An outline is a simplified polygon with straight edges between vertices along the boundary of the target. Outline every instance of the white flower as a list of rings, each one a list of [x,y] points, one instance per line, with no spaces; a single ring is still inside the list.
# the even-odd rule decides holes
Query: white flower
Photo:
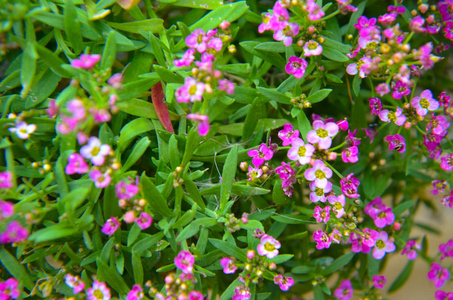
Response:
[[[20,139],[28,139],[31,133],[36,132],[34,131],[38,128],[37,127],[35,124],[31,124],[29,125],[25,122],[23,121],[16,125],[16,127],[9,128],[9,131],[13,133],[15,132]]]

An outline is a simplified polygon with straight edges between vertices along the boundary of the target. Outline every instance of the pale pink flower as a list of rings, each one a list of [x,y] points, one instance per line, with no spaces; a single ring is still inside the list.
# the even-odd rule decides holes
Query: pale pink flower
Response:
[[[196,114],[191,113],[186,116],[186,118],[198,123],[198,132],[201,136],[205,136],[208,134],[210,127],[208,115]]]
[[[297,138],[292,141],[291,145],[291,149],[288,150],[288,154],[287,155],[290,160],[297,161],[302,165],[304,165],[310,162],[312,156],[315,149],[313,145],[309,144],[305,144],[303,140],[299,138]]]
[[[84,146],[80,149],[80,153],[84,158],[89,159],[90,159],[93,164],[97,166],[100,166],[104,164],[105,160],[105,156],[106,156],[110,153],[111,149],[112,148],[108,145],[102,144],[100,140],[96,137],[90,137],[88,141],[88,144]]]
[[[281,246],[280,242],[271,236],[267,235],[265,235],[261,238],[260,243],[257,247],[257,251],[259,255],[264,256],[265,256],[270,259],[271,259],[275,257],[279,254],[278,248],[279,250]]]
[[[87,163],[81,155],[77,153],[72,153],[68,158],[68,163],[65,168],[65,173],[69,175],[76,174],[82,174],[87,173],[89,169],[89,165]]]
[[[88,288],[86,292],[87,298],[87,300],[107,300],[111,299],[110,289],[107,286],[104,282],[100,282],[96,280],[94,280],[92,287]]]
[[[71,61],[71,66],[75,68],[91,69],[101,58],[101,56],[97,54],[90,54],[92,55],[86,54],[82,54],[80,57],[80,59],[75,59]]]
[[[203,97],[203,94],[205,90],[205,84],[202,82],[197,82],[194,78],[190,77],[186,77],[184,85],[179,88],[175,93],[177,101],[186,103],[190,102],[201,101]]]
[[[174,262],[177,268],[181,270],[183,273],[187,274],[191,274],[193,271],[193,266],[195,262],[195,258],[194,257],[190,252],[183,250],[181,250],[176,257],[175,256]]]
[[[76,294],[82,292],[85,287],[85,283],[83,280],[82,281],[78,275],[74,276],[71,274],[66,274],[65,277],[65,282],[69,287],[73,288],[73,293]]]
[[[314,181],[316,186],[316,187],[324,189],[327,185],[328,180],[327,179],[332,177],[332,173],[333,174],[331,169],[325,166],[324,162],[320,160],[316,160],[312,168],[307,169],[304,174],[305,178],[309,181]]]
[[[15,133],[21,139],[28,139],[32,133],[36,131],[37,127],[35,124],[31,124],[29,126],[25,121],[21,121],[18,125],[17,123],[16,126],[8,129],[10,132]]]
[[[338,133],[339,129],[338,125],[333,122],[329,122],[325,124],[320,120],[315,120],[313,123],[313,130],[309,131],[307,135],[307,140],[312,144],[318,143],[318,147],[322,149],[329,149],[331,145],[332,141],[332,137],[333,137]]]
[[[119,227],[120,225],[118,221],[115,217],[111,217],[105,222],[101,230],[101,232],[107,235],[112,236],[116,231]]]
[[[309,56],[316,56],[321,54],[323,50],[322,46],[317,42],[313,40],[309,40],[311,41],[306,42],[303,48],[304,52],[304,56],[308,57]]]
[[[438,109],[439,107],[439,102],[432,97],[432,92],[428,89],[429,90],[425,90],[421,93],[420,97],[415,97],[411,100],[411,104],[416,110],[418,115],[423,116],[424,116],[429,112],[427,111],[432,111]]]

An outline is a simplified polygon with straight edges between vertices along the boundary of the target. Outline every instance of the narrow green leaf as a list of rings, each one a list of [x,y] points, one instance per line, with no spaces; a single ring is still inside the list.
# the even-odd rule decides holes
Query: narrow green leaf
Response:
[[[128,100],[117,103],[117,107],[122,111],[131,115],[140,117],[144,117],[150,119],[158,119],[158,117],[154,107],[152,103],[147,101],[142,100],[133,98]],[[171,120],[176,120],[180,117],[174,114],[175,113],[170,112],[170,116]]]
[[[22,264],[20,264],[18,260],[12,255],[3,247],[0,247],[0,259],[2,266],[6,268],[10,274],[22,284],[30,291],[32,291],[35,285],[31,278],[29,276],[26,270]]]
[[[256,98],[253,102],[251,107],[249,111],[246,116],[244,123],[242,136],[242,140],[247,140],[252,136],[254,132],[259,120],[263,118],[265,113],[265,108],[260,98]]]
[[[121,295],[126,295],[129,291],[129,289],[123,279],[117,271],[117,270],[109,266],[104,262],[101,259],[97,258],[96,261],[98,268],[97,267],[97,272],[98,280],[103,281],[105,281],[109,286],[115,290]]]
[[[317,222],[315,222],[310,219],[313,219],[306,216],[299,215],[281,214],[283,215],[278,215],[272,216],[272,220],[273,219],[278,222],[285,224],[313,224]]]
[[[247,261],[247,257],[244,251],[236,246],[234,246],[228,242],[216,239],[209,239],[209,242],[216,248],[228,255],[230,255],[238,259],[243,262]]]
[[[285,104],[290,104],[291,99],[287,96],[284,94],[279,92],[275,89],[271,89],[259,87],[257,88],[260,93],[270,100],[274,100],[280,103]]]
[[[140,182],[141,183],[144,196],[148,203],[150,203],[150,209],[155,213],[161,216],[166,217],[172,217],[172,212],[169,208],[167,202],[163,197],[152,181],[143,173],[141,177]]]
[[[382,260],[375,259],[371,251],[369,254],[368,252],[368,266],[367,264],[368,270],[368,278],[373,278],[373,276],[378,274],[381,261]]]
[[[332,49],[335,49],[345,54],[350,52],[351,48],[353,48],[353,46],[348,44],[344,44],[334,40],[327,37],[324,37],[324,41],[323,46],[327,46]]]
[[[207,228],[211,227],[217,224],[217,220],[211,218],[205,217],[207,218],[203,218],[197,219],[185,227],[180,233],[176,239],[176,242],[181,242],[191,237],[199,232],[200,228],[200,226]]]
[[[140,234],[141,232],[141,228],[135,223],[134,223],[131,228],[128,235],[127,242],[127,246],[129,247],[133,244]]]
[[[77,232],[76,228],[72,227],[68,227],[67,225],[61,224],[56,224],[58,225],[53,225],[46,228],[41,229],[33,233],[29,238],[29,240],[31,240],[35,242],[36,243],[49,241],[62,238],[68,237],[76,233],[78,233]]]
[[[229,200],[232,187],[237,167],[237,145],[234,145],[227,157],[223,170],[222,175],[222,180],[220,194],[220,211],[223,216],[226,212],[225,209],[226,205]]]
[[[326,73],[325,76],[326,77],[328,81],[335,83],[339,83],[339,84],[343,83],[343,82],[340,77],[339,77],[335,75],[330,73]]]
[[[64,63],[57,55],[50,50],[46,48],[38,43],[35,43],[34,46],[39,55],[40,58],[58,75],[65,78],[71,78],[72,74],[68,71],[61,67]]]
[[[152,52],[158,62],[161,66],[166,66],[166,62],[162,51],[161,43],[155,35],[151,32],[149,34],[149,39],[152,50]]]
[[[196,130],[192,128],[189,132],[187,138],[187,142],[186,142],[184,154],[182,159],[181,166],[184,166],[189,162],[193,155],[201,139],[201,137]]]
[[[416,200],[410,200],[401,203],[393,209],[393,212],[396,218],[397,217],[401,215],[401,213],[402,213],[408,209],[410,209],[416,202]]]
[[[281,254],[271,259],[271,262],[273,262],[277,264],[280,264],[285,262],[288,261],[294,257],[294,255],[290,254]]]
[[[231,23],[239,18],[248,10],[248,6],[244,0],[239,2],[233,3],[220,6],[207,14],[201,19],[194,24],[189,27],[192,31],[197,28],[200,28],[206,31],[210,29],[213,29],[218,27],[222,21],[227,21]]]
[[[272,52],[281,53],[285,53],[287,47],[282,43],[280,42],[264,42],[259,44],[254,47],[255,50],[262,50]]]
[[[169,144],[170,164],[172,169],[175,170],[180,164],[180,156],[178,148],[178,144],[177,139],[176,139],[174,134],[170,136]]]
[[[270,193],[270,190],[258,187],[256,187],[244,185],[237,183],[233,183],[233,185],[231,189],[231,194],[239,196],[263,195]],[[202,195],[206,195],[215,194],[219,192],[220,192],[221,186],[217,185],[214,186],[206,189],[204,189],[199,193]]]
[[[325,99],[332,91],[332,89],[322,89],[315,92],[311,95],[305,99],[311,103],[316,103],[321,101]]]
[[[340,257],[333,262],[326,268],[322,271],[322,274],[325,276],[333,273],[337,271],[348,264],[351,261],[355,254],[354,252],[349,252]]]
[[[38,56],[34,46],[33,42],[27,42],[22,56],[22,61],[20,74],[21,82],[23,89],[20,96],[24,99],[26,95],[28,95],[30,89],[32,84],[32,81],[35,75],[36,69],[36,63]]]
[[[136,253],[132,253],[132,262],[133,272],[135,284],[139,284],[142,285],[143,283],[144,276],[143,267],[140,256]]]
[[[192,180],[186,177],[184,179],[184,185],[191,198],[196,202],[199,207],[203,210],[207,207],[206,206],[201,196],[200,192],[197,187]]]
[[[181,77],[175,74],[166,68],[163,67],[159,65],[154,65],[153,67],[156,72],[159,76],[162,81],[169,83],[178,83],[182,84],[184,83],[184,79]]]
[[[135,33],[140,33],[140,31],[146,32],[157,33],[163,30],[164,29],[163,24],[164,20],[159,18],[151,18],[153,19],[144,20],[129,22],[116,23],[112,22],[107,22],[108,25],[116,29],[117,29],[128,32]]]
[[[164,234],[162,231],[153,235],[149,235],[149,236],[137,242],[132,248],[132,252],[134,252],[138,254],[142,253],[144,251],[148,250],[153,247],[151,246],[156,246],[159,241],[163,238]]]
[[[227,300],[232,299],[235,293],[235,288],[243,284],[239,279],[235,279],[222,294],[220,298],[220,300]]]
[[[362,78],[358,75],[360,74],[356,74],[353,80],[353,81],[352,85],[354,94],[356,97],[359,96],[360,91],[360,87],[362,80]]]
[[[101,64],[100,65],[102,70],[106,70],[111,69],[115,60],[116,56],[116,48],[117,48],[115,35],[114,31],[112,31],[108,34],[101,60]]]
[[[138,118],[133,120],[127,124],[121,129],[120,133],[120,137],[118,141],[118,147],[120,152],[123,152],[132,141],[135,137],[139,135],[154,129],[154,127],[150,120],[145,118]]]
[[[81,24],[77,17],[76,9],[72,1],[73,0],[65,0],[64,15],[64,28],[68,39],[71,43],[72,47],[74,50],[74,54],[79,55],[82,51],[84,47],[83,42]]]
[[[390,287],[388,291],[388,293],[391,293],[396,291],[402,287],[406,282],[410,276],[412,272],[412,270],[414,266],[414,260],[410,260],[406,265],[406,266]]]
[[[220,7],[223,5],[223,1],[215,0],[166,0],[160,2],[168,2],[175,6],[179,6],[195,8],[212,10],[213,9]]]
[[[160,80],[157,79],[140,79],[124,84],[122,89],[118,92],[118,96],[120,100],[127,101],[133,98],[140,97],[143,93],[148,92],[151,88],[153,86]]]
[[[299,130],[304,141],[307,142],[307,135],[309,131],[313,130],[312,126],[305,113],[302,109],[297,117],[297,118]]]
[[[143,137],[140,141],[135,144],[130,154],[121,169],[121,173],[126,171],[136,163],[143,155],[151,143],[151,142],[148,137]]]
[[[322,55],[327,58],[334,61],[342,62],[346,62],[350,60],[346,55],[337,50],[336,49],[325,46],[323,46],[323,48]]]

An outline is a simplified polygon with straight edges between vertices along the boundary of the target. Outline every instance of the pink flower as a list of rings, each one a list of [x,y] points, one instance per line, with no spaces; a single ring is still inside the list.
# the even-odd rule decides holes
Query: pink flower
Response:
[[[418,252],[416,251],[421,249],[421,245],[417,244],[415,240],[410,240],[406,243],[405,247],[401,253],[401,255],[406,255],[409,260],[413,260],[417,257],[418,253]]]
[[[452,292],[448,292],[448,293],[441,290],[437,290],[435,293],[435,299],[438,300],[453,300],[453,294]]]
[[[288,146],[291,145],[292,141],[293,141],[299,137],[299,132],[298,130],[294,130],[292,125],[290,123],[286,123],[284,126],[283,130],[279,131],[278,133],[278,137],[283,141],[282,145],[284,146]]]
[[[203,97],[203,95],[205,88],[205,84],[202,82],[197,82],[194,78],[190,77],[186,77],[184,85],[179,88],[175,93],[177,101],[186,103],[190,102],[201,101]]]
[[[423,135],[424,142],[423,142],[425,147],[427,148],[430,160],[431,159],[437,159],[441,156],[442,150],[440,146],[441,140],[442,142],[442,137],[438,135],[429,133],[428,135]]]
[[[101,141],[96,137],[90,137],[88,141],[88,144],[84,146],[80,149],[80,153],[84,158],[89,159],[90,159],[93,164],[97,166],[100,166],[104,164],[105,160],[105,156],[106,156],[111,152],[111,148],[109,145],[101,144]]]
[[[313,182],[310,182],[309,186],[312,191],[309,196],[311,201],[314,203],[320,201],[324,203],[326,200],[325,194],[329,193],[332,189],[332,183],[328,181],[326,186],[325,188],[321,188],[317,187],[315,181],[311,181]]]
[[[322,46],[320,44],[313,40],[309,40],[311,41],[306,42],[303,48],[304,52],[304,56],[308,57],[309,56],[316,56],[321,54],[323,50]]]
[[[9,278],[4,282],[0,282],[0,299],[3,300],[7,300],[11,298],[13,299],[17,299],[20,295],[20,291],[18,288],[19,282],[14,278]]]
[[[415,97],[411,100],[411,104],[416,110],[418,115],[423,116],[424,116],[430,111],[436,110],[439,106],[439,102],[432,97],[432,92],[429,90],[425,90],[421,93],[420,97]]]
[[[298,78],[302,78],[305,72],[305,70],[308,65],[307,61],[305,59],[296,57],[297,56],[291,56],[290,58],[289,56],[289,61],[286,65],[285,67],[285,71],[289,74],[293,74],[294,77]]]
[[[359,184],[360,186],[360,181],[356,178],[355,178],[353,173],[350,173],[350,174],[344,177],[340,180],[342,192],[346,196],[350,198],[357,198],[361,196],[357,193],[357,192]]]
[[[5,189],[13,187],[12,176],[11,172],[7,171],[3,171],[5,172],[0,172],[0,189]]]
[[[409,95],[411,91],[407,84],[406,84],[401,80],[397,82],[393,88],[392,97],[395,99],[400,99],[404,96],[405,96]]]
[[[390,92],[390,88],[388,84],[384,83],[380,83],[382,84],[377,85],[375,89],[376,89],[377,94],[381,96],[381,97],[389,93]]]
[[[198,123],[199,123],[198,128],[198,132],[201,136],[205,136],[208,134],[210,126],[208,116],[199,114],[188,114],[186,118]]]
[[[393,23],[398,15],[397,13],[387,13],[383,15],[378,17],[378,22],[382,24],[382,25],[389,26]]]
[[[348,278],[347,280],[343,280],[340,285],[334,292],[334,296],[339,299],[342,300],[348,300],[352,298],[353,292],[354,291],[352,287],[351,281]]]
[[[72,117],[78,121],[84,119],[86,115],[86,111],[84,103],[79,99],[76,98],[69,101],[66,106],[68,111],[72,116]]]
[[[46,111],[50,118],[54,118],[58,113],[59,112],[59,108],[56,103],[56,100],[51,100],[50,99],[48,109],[47,107]]]
[[[237,269],[237,265],[235,264],[233,260],[227,257],[225,257],[220,260],[220,264],[223,268],[223,272],[226,274],[234,274]]]
[[[266,234],[261,238],[260,243],[257,247],[257,251],[259,255],[264,256],[265,256],[270,259],[276,257],[279,253],[278,249],[280,249],[281,245],[279,241],[274,238],[273,237]]]
[[[448,171],[453,169],[453,153],[447,153],[446,155],[441,157],[441,165],[440,163],[441,168],[447,171]]]
[[[108,219],[104,224],[101,231],[105,234],[111,236],[114,234],[119,227],[120,225],[118,221],[115,217],[112,217]]]
[[[445,26],[443,30],[445,34],[445,37],[451,40],[453,40],[453,23],[452,21],[448,21]]]
[[[148,228],[151,226],[153,219],[149,214],[145,212],[141,212],[139,217],[135,219],[135,223],[143,230]]]
[[[344,209],[345,205],[345,196],[342,194],[338,196],[332,195],[327,196],[328,203],[329,202],[332,206],[332,211],[336,217],[337,218],[341,218],[345,213]]]
[[[198,291],[190,291],[188,295],[188,300],[203,300],[204,298],[202,293]]]
[[[406,148],[405,139],[400,135],[389,135],[384,138],[384,141],[389,142],[389,150],[394,150],[394,149],[401,153],[405,152]]]
[[[385,284],[387,281],[386,277],[385,276],[381,276],[375,275],[373,277],[373,283],[375,288],[379,289],[383,289]]]
[[[345,131],[348,130],[349,126],[349,124],[346,118],[344,119],[336,122],[336,123],[339,127],[340,132],[341,131]]]
[[[219,83],[219,89],[224,91],[228,94],[230,95],[234,94],[235,87],[234,83],[226,79],[220,79],[218,83]]]
[[[443,180],[434,180],[432,181],[433,189],[432,191],[431,189],[431,193],[434,195],[438,195],[440,191],[442,194],[447,186],[447,181]]]
[[[139,191],[138,182],[138,177],[135,186],[134,184],[130,184],[124,181],[120,181],[120,182],[116,184],[115,188],[116,192],[116,197],[120,199],[130,199],[134,197]]]
[[[329,122],[325,124],[320,120],[315,120],[313,123],[314,130],[312,130],[307,133],[307,140],[313,144],[318,143],[319,148],[324,149],[329,149],[331,145],[332,141],[332,137],[333,137],[338,133],[339,129],[338,125],[333,122]]]
[[[65,277],[65,282],[69,287],[73,288],[73,293],[76,294],[82,292],[85,287],[85,283],[83,280],[82,281],[78,275],[74,276],[70,274],[66,274]]]
[[[443,254],[442,255],[440,259],[442,260],[447,257],[453,257],[453,239],[450,239],[447,243],[439,245],[439,252]]]
[[[417,33],[421,33],[426,32],[426,30],[423,26],[425,22],[425,19],[424,19],[419,15],[412,19],[410,19],[410,22],[409,26],[412,31]]]
[[[332,241],[338,244],[340,244],[340,243],[342,239],[342,235],[340,231],[336,229],[333,229],[333,230],[329,236],[331,240]]]
[[[194,54],[195,54],[195,50],[193,49],[188,49],[184,54],[181,59],[177,60],[174,60],[174,65],[177,67],[190,66],[195,59]]]
[[[435,286],[435,288],[441,288],[444,284],[445,281],[449,280],[450,276],[450,271],[449,273],[448,269],[443,269],[441,265],[437,263],[431,263],[431,268],[427,275],[427,276],[429,280],[434,282]]]
[[[353,146],[353,147],[346,148],[343,152],[342,150],[342,160],[346,163],[356,163],[358,160],[358,148],[357,146]]]
[[[131,290],[127,295],[127,300],[139,300],[144,298],[143,288],[138,284],[134,284]]]
[[[37,127],[35,124],[30,124],[29,126],[26,122],[22,121],[18,124],[15,125],[17,126],[8,129],[10,132],[15,133],[21,139],[28,139],[32,133],[36,131]]]
[[[358,73],[361,78],[365,78],[370,73],[371,69],[371,64],[372,60],[368,57],[364,56],[356,63],[349,64],[347,67],[346,72],[351,75],[354,75]]]
[[[94,169],[89,173],[89,175],[90,179],[94,182],[96,187],[99,188],[104,188],[108,186],[110,184],[111,180],[110,174],[110,170],[108,170],[103,173],[101,171]]]
[[[392,211],[392,208],[387,206],[383,205],[383,208],[377,211],[375,215],[371,215],[374,221],[375,225],[379,228],[383,228],[388,225],[392,225],[394,223],[395,217],[395,216]]]
[[[449,196],[448,194],[444,196],[441,200],[441,202],[445,207],[449,208],[453,207],[453,190],[451,190]]]
[[[443,137],[447,135],[448,133],[448,129],[451,125],[451,124],[445,117],[440,115],[436,116],[433,115],[432,119],[431,119],[426,128],[427,131],[431,131],[432,133]]]
[[[186,37],[185,42],[188,47],[196,49],[199,53],[203,53],[206,51],[208,38],[205,33],[203,29],[199,28],[196,28],[193,33]]]
[[[6,201],[2,201],[0,198],[0,221],[2,221],[6,218],[8,218],[14,214],[14,205],[10,202]]]
[[[321,7],[313,0],[307,0],[307,3],[306,10],[309,14],[308,15],[309,20],[311,21],[315,21],[321,19],[325,14]]]
[[[258,181],[261,176],[263,175],[263,171],[260,167],[256,167],[249,165],[248,170],[248,174],[247,172],[248,179],[246,180],[254,182]]]
[[[122,89],[122,87],[123,75],[120,73],[115,73],[108,79],[107,83],[113,87],[113,88],[118,89]]]
[[[179,268],[183,273],[187,274],[191,274],[193,271],[193,267],[195,260],[194,256],[189,252],[184,250],[181,250],[176,257],[175,256],[174,262],[177,268]]]
[[[249,300],[251,297],[250,289],[246,286],[244,285],[240,285],[235,288],[234,294],[232,298],[232,300]]]
[[[326,206],[324,209],[318,206],[316,206],[314,210],[314,214],[313,216],[316,220],[316,221],[320,223],[321,222],[327,223],[327,222],[330,218],[330,206]]]
[[[92,287],[87,289],[86,293],[87,297],[87,300],[107,300],[111,299],[110,289],[107,286],[104,282],[99,282],[96,280],[94,280]]]
[[[324,162],[320,160],[316,160],[312,168],[307,169],[304,174],[305,178],[309,181],[314,181],[316,186],[316,187],[324,189],[327,185],[328,180],[327,179],[332,177],[332,170],[329,168],[325,166]]]
[[[313,234],[313,238],[317,243],[316,248],[319,250],[326,248],[329,248],[331,244],[331,239],[325,232],[318,230],[320,231],[315,231]]]
[[[252,162],[256,167],[257,167],[261,166],[264,162],[269,160],[273,158],[273,152],[270,148],[269,149],[265,143],[261,143],[258,149],[252,149],[247,152],[248,156],[253,157]]]
[[[379,233],[379,235],[376,240],[375,246],[373,249],[373,256],[377,259],[382,259],[385,255],[385,253],[393,252],[396,248],[393,242],[393,238],[389,238],[387,232],[383,231]]]
[[[290,160],[297,161],[302,165],[308,164],[310,161],[312,156],[315,149],[313,145],[309,144],[305,144],[303,140],[299,138],[297,138],[292,141],[291,145],[291,149],[289,149],[287,155]]]
[[[278,41],[283,41],[284,46],[290,47],[293,41],[293,37],[297,35],[299,32],[299,25],[296,23],[288,23],[284,28],[276,30],[274,33],[273,38]]]
[[[372,247],[374,247],[379,234],[376,230],[368,229],[370,228],[365,228],[361,234],[359,233],[354,232],[351,234],[350,239],[352,243],[351,251],[355,253],[361,252],[365,253],[369,253]]]
[[[97,54],[88,55],[90,54],[82,54],[80,57],[80,59],[75,59],[71,61],[71,66],[78,69],[82,68],[87,70],[92,68],[99,60],[100,62],[101,56]]]
[[[274,283],[279,285],[280,289],[283,291],[288,291],[290,287],[294,284],[294,279],[290,277],[282,276],[284,275],[280,274],[274,277]]]
[[[0,235],[0,244],[18,243],[19,242],[23,241],[28,238],[29,234],[28,230],[21,225],[18,221],[14,220],[13,220],[6,226],[5,231],[1,234]]]
[[[451,0],[448,0],[444,1],[440,1],[438,4],[438,9],[442,17],[442,19],[444,22],[451,21],[449,20],[453,19],[453,1]]]
[[[88,172],[89,168],[89,166],[81,155],[77,153],[72,153],[68,158],[68,163],[65,168],[65,173],[69,175],[76,174],[83,174]]]
[[[379,112],[379,117],[383,122],[387,122],[388,123],[392,122],[399,126],[401,126],[405,123],[407,119],[405,115],[403,115],[403,111],[401,108],[397,107],[396,112],[393,112],[386,109]]]

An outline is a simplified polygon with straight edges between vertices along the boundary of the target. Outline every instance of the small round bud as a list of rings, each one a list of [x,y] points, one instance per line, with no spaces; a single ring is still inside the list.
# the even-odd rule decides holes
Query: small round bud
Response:
[[[418,13],[417,12],[415,9],[411,11],[411,15],[415,17]]]
[[[240,165],[240,169],[245,172],[248,170],[248,163],[246,162],[241,162]]]
[[[360,205],[360,199],[354,199],[353,202],[355,205]]]
[[[248,250],[247,253],[247,258],[251,260],[252,259],[255,257],[255,251],[253,250]]]
[[[144,199],[140,199],[138,203],[139,206],[144,207],[147,203],[148,202]]]
[[[51,165],[49,164],[44,164],[43,166],[43,170],[47,172],[49,172],[51,169]]]
[[[182,167],[179,166],[175,168],[177,169],[175,170],[177,173],[181,173],[183,171]]]
[[[298,39],[297,44],[299,47],[303,47],[304,45],[305,44],[303,40],[299,40]]]
[[[386,164],[386,160],[385,159],[381,159],[380,158],[379,163],[380,166],[384,166]]]
[[[271,262],[269,266],[269,269],[272,270],[276,270],[277,266],[275,262]]]
[[[13,119],[17,117],[17,115],[13,113],[9,113],[8,115],[8,119]]]
[[[234,45],[229,45],[228,50],[228,52],[233,54],[234,53],[236,52],[236,46]]]
[[[118,202],[118,206],[121,208],[125,208],[127,204],[127,201],[124,199],[120,199]]]
[[[401,228],[401,223],[397,222],[396,221],[393,225],[394,229],[397,231],[399,231]]]
[[[348,36],[347,34],[347,39],[350,40],[351,40],[355,37],[351,34],[349,34]]]
[[[34,168],[35,169],[39,167],[39,164],[37,162],[33,162],[31,165],[33,169]]]

